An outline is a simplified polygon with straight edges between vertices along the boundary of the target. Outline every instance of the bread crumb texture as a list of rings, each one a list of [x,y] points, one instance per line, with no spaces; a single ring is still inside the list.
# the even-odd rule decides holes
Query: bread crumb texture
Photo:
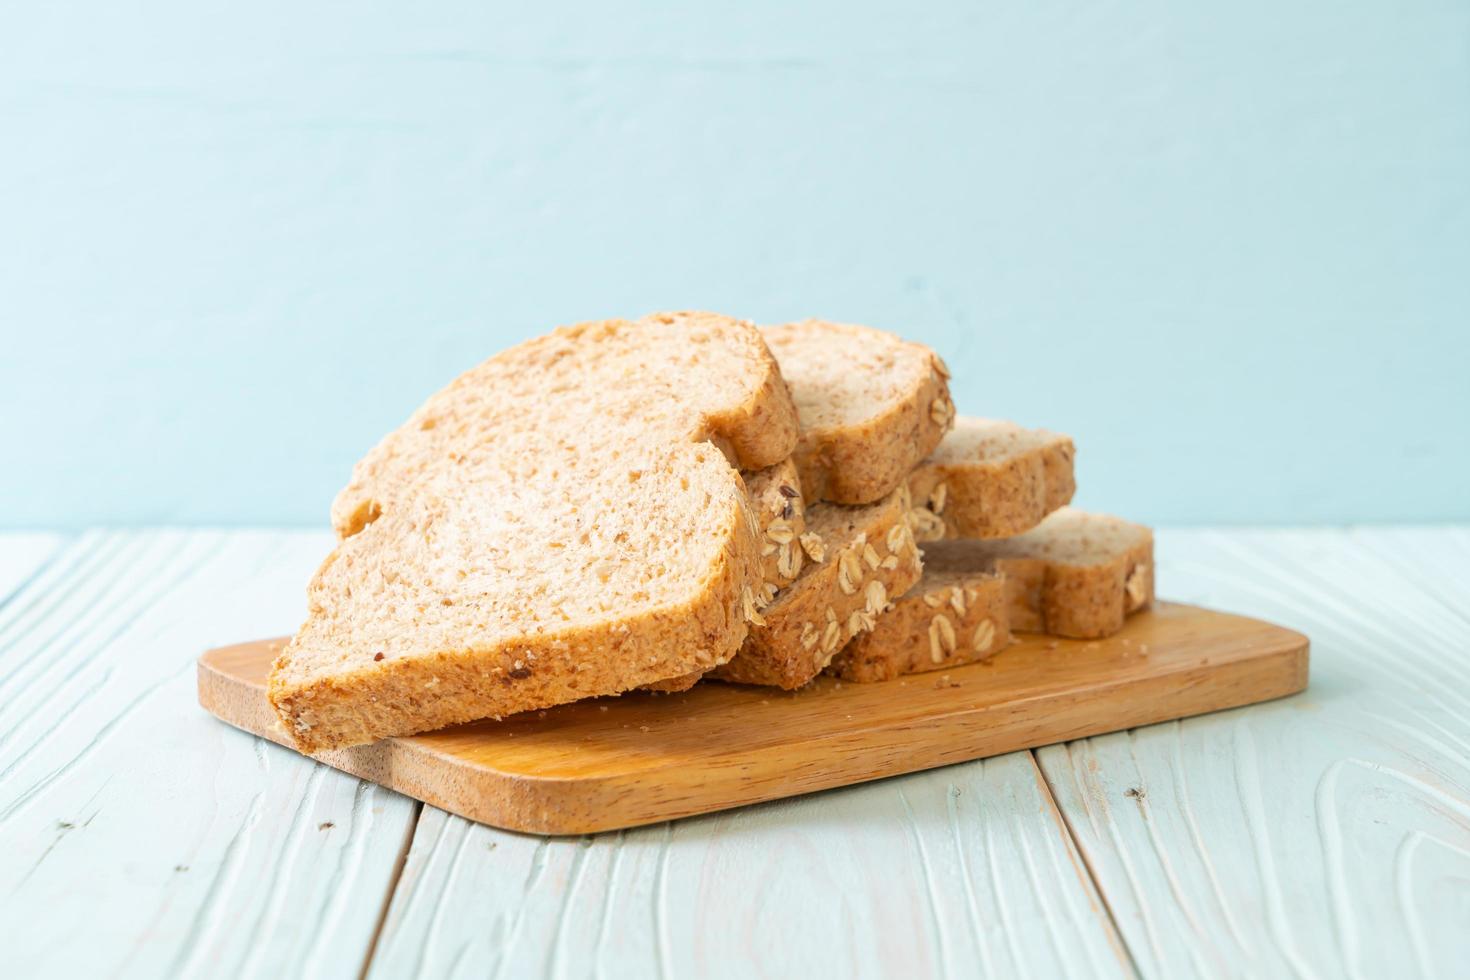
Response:
[[[900,595],[918,581],[922,573],[921,557],[906,519],[909,505],[907,489],[901,486],[875,504],[853,507],[824,503],[808,507],[807,526],[823,543],[824,561],[809,563],[793,583],[780,591],[762,611],[762,623],[754,625],[736,657],[711,673],[716,679],[794,689],[802,686],[822,671],[845,644],[871,630],[891,607],[890,597]]]
[[[876,502],[888,496],[939,443],[954,422],[954,409],[947,382],[950,373],[932,349],[873,328],[815,320],[807,320],[763,329],[796,401],[802,433],[795,457],[808,500],[856,505]]]
[[[272,667],[268,696],[301,749],[316,752],[693,676],[732,657],[746,636],[750,593],[762,589],[762,527],[738,471],[775,467],[792,454],[798,434],[796,410],[770,352],[752,324],[709,313],[675,313],[567,326],[498,354],[438,392],[362,460],[331,510],[340,540],[308,586],[308,619]]]
[[[976,538],[1003,538],[1022,534],[1039,524],[1047,515],[1070,502],[1075,491],[1074,445],[1070,436],[1039,429],[1028,429],[1007,421],[960,417],[935,450],[909,475],[908,484],[914,504],[911,522],[921,543],[945,537]]]
[[[983,572],[938,571],[926,566],[921,580],[894,602],[892,610],[878,619],[874,629],[855,638],[834,658],[827,671],[845,680],[864,682],[882,681],[909,674],[959,666],[983,660],[997,653],[1011,642],[1006,581],[1002,575]]]

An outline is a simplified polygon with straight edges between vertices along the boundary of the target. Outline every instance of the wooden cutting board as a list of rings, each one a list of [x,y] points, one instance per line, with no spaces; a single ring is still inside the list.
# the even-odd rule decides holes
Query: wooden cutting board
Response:
[[[797,693],[708,682],[676,695],[632,693],[315,755],[329,765],[479,822],[514,830],[546,834],[580,834],[641,825],[880,778],[1272,699],[1304,690],[1308,675],[1308,638],[1269,623],[1185,605],[1160,603],[1107,640],[1087,642],[1030,635],[986,663],[873,684],[842,683],[825,677]],[[200,704],[229,724],[288,746],[289,741],[266,700],[264,681],[283,639],[211,649],[198,662]]]

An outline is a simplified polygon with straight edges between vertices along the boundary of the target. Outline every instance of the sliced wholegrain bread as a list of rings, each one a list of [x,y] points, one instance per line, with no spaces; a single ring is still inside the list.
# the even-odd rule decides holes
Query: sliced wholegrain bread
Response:
[[[805,684],[822,671],[845,643],[873,627],[877,617],[888,608],[890,596],[906,592],[922,575],[920,555],[906,519],[909,503],[906,489],[901,486],[877,503],[853,507],[817,503],[807,507],[807,532],[802,539],[811,560],[796,580],[765,606],[736,658],[712,671],[711,676],[723,680],[795,689]]]
[[[1069,503],[1075,491],[1074,444],[1069,436],[1038,429],[1027,429],[1007,421],[960,417],[930,456],[911,473],[908,483],[914,505],[911,517],[917,537],[922,543],[948,537],[991,539],[1016,536],[1033,528],[1046,516]]]
[[[763,606],[773,599],[777,591],[795,579],[807,559],[799,539],[805,532],[805,506],[798,473],[793,460],[787,459],[773,466],[743,474],[762,537],[762,587],[758,594],[758,605]],[[664,693],[676,693],[694,687],[705,671],[694,672],[645,685],[643,689]]]
[[[361,461],[333,508],[334,525],[343,537],[308,587],[309,618],[272,668],[269,699],[299,747],[312,752],[620,691],[702,670],[733,657],[745,637],[761,580],[761,535],[737,468],[762,469],[790,456],[797,438],[796,413],[772,356],[752,325],[717,315],[691,313],[579,324],[521,344],[472,369],[433,397]]]
[[[807,499],[853,505],[870,503],[888,496],[937,445],[952,423],[954,411],[947,384],[948,373],[941,359],[929,348],[872,328],[813,320],[764,328],[764,333],[789,384],[800,415],[802,432],[796,458]]]
[[[935,572],[998,572],[1006,577],[1010,603],[1010,625],[1013,630],[1077,638],[1100,638],[1119,631],[1127,615],[1150,605],[1154,595],[1153,537],[1150,529],[1111,516],[1087,513],[1068,506],[1053,513],[1032,530],[1012,538],[993,540],[943,540],[924,545],[926,567]]]
[[[764,581],[769,594],[796,579],[806,561],[799,539],[806,529],[805,518],[806,505],[798,470],[792,458],[744,476],[764,541],[762,547]]]
[[[921,580],[893,603],[893,608],[879,617],[873,629],[853,639],[833,660],[827,670],[847,681],[870,682],[887,680],[904,675],[965,665],[990,657],[1010,643],[1009,597],[1004,576],[985,572],[935,571],[927,567]]]

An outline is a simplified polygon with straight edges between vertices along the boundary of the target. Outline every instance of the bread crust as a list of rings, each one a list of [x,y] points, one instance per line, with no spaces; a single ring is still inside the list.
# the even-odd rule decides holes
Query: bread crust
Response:
[[[905,372],[905,386],[861,418],[828,425],[805,417],[795,457],[808,500],[858,505],[879,501],[895,489],[938,444],[953,423],[955,411],[948,386],[949,369],[932,349],[871,328],[812,319],[764,329],[778,358],[786,357],[785,373],[798,401],[820,398],[821,392],[810,390],[821,382],[805,375],[790,343],[819,334],[837,359],[842,358],[845,350],[866,355],[881,350],[889,362],[918,369]]]
[[[527,637],[518,642],[442,651],[432,656],[393,658],[298,685],[284,683],[274,670],[269,685],[269,698],[300,750],[308,753],[369,742],[391,735],[408,734],[623,691],[704,670],[732,656],[748,630],[741,592],[758,573],[759,556],[749,537],[733,541],[705,589],[690,602],[625,618],[609,628],[578,629]]]
[[[854,509],[830,504],[816,504],[808,509],[808,527],[822,536],[822,561],[813,563],[762,612],[763,622],[755,622],[737,657],[710,674],[720,680],[797,689],[822,671],[846,642],[871,629],[890,604],[889,595],[901,594],[918,581],[922,573],[921,557],[906,520],[909,502],[906,488],[901,486],[878,503]]]
[[[990,573],[937,573],[927,569],[921,581],[894,603],[892,609],[880,617],[874,629],[852,640],[831,663],[826,671],[851,682],[877,682],[911,674],[960,666],[992,657],[1012,641],[1009,623],[1009,597],[1004,576]]]
[[[805,504],[798,473],[793,460],[789,458],[780,463],[755,472],[742,474],[762,538],[762,587],[757,598],[758,607],[768,604],[779,590],[795,579],[808,560],[800,540],[805,531]],[[705,671],[696,671],[688,674],[653,683],[642,689],[665,693],[675,693],[693,688]]]
[[[414,480],[409,463],[448,452],[473,453],[478,443],[460,447],[431,423],[448,418],[445,405],[457,398],[488,397],[482,368],[467,373],[433,398],[362,461],[333,508],[333,524],[343,537],[308,587],[311,615],[273,667],[267,694],[301,751],[315,752],[627,690],[700,673],[731,658],[744,640],[762,582],[762,538],[756,516],[734,465],[765,468],[790,457],[798,433],[795,410],[775,362],[752,325],[711,314],[659,314],[637,322],[603,321],[563,328],[492,358],[539,369],[575,345],[619,342],[636,351],[641,328],[678,341],[680,331],[725,331],[748,340],[748,354],[730,370],[751,371],[753,380],[731,404],[678,416],[679,406],[659,405],[665,427],[677,445],[694,447],[709,496],[700,533],[710,535],[699,553],[713,556],[698,579],[678,588],[678,598],[567,625],[510,630],[488,638],[466,628],[435,646],[373,652],[358,634],[331,628],[328,608],[350,602],[357,567],[402,576],[415,570],[394,551],[396,541],[413,541],[425,512],[444,520],[434,497],[469,493],[453,481]],[[718,467],[696,447],[707,440],[720,448],[727,477],[710,478]],[[445,607],[458,597],[444,594]],[[436,594],[423,590],[426,604]]]
[[[801,432],[796,408],[773,354],[753,324],[708,312],[654,313],[633,322],[617,319],[584,322],[562,327],[496,355],[478,367],[466,372],[428,399],[402,426],[387,435],[354,467],[351,479],[331,504],[331,522],[340,539],[356,533],[381,514],[405,480],[405,469],[410,466],[411,451],[439,438],[445,451],[452,451],[452,433],[445,437],[439,424],[447,405],[455,402],[466,390],[485,386],[486,369],[504,359],[514,357],[533,365],[532,372],[557,362],[569,346],[601,343],[618,333],[647,324],[696,332],[737,326],[750,333],[746,367],[757,375],[757,382],[736,402],[713,411],[691,412],[686,430],[688,442],[709,442],[718,447],[736,469],[754,471],[775,465],[792,456]]]
[[[947,537],[988,539],[1011,537],[1032,529],[1049,514],[1070,503],[1076,488],[1074,469],[1075,448],[1071,437],[1043,430],[1026,430],[1012,423],[961,417],[934,453],[916,468],[907,481],[914,504],[911,520],[920,543]]]
[[[995,571],[1006,578],[1010,625],[1014,631],[1043,633],[1070,638],[1098,639],[1120,631],[1127,616],[1153,604],[1155,585],[1152,530],[1106,515],[1089,514],[1069,507],[1057,511],[1029,533],[999,541],[947,540],[926,545],[926,562],[937,571]]]
[[[762,571],[767,597],[789,584],[799,575],[806,562],[806,556],[801,546],[800,537],[806,530],[806,499],[803,486],[794,459],[789,458],[777,464],[744,476],[762,537]]]

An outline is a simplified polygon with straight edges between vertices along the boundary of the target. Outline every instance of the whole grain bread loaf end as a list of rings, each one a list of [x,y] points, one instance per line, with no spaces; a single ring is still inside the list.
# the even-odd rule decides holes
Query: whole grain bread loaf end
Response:
[[[738,472],[774,466],[793,453],[797,437],[797,414],[773,357],[753,325],[714,314],[682,313],[579,324],[521,344],[467,372],[430,399],[361,461],[333,506],[333,522],[342,539],[310,583],[308,618],[271,670],[268,697],[300,749],[310,752],[622,691],[707,669],[731,658],[743,643],[761,585],[762,537]]]

